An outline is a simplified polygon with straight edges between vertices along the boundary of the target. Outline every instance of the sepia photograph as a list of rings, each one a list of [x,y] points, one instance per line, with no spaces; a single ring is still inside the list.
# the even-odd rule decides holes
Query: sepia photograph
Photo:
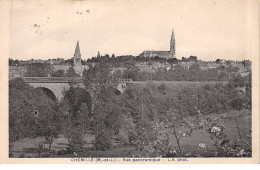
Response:
[[[259,99],[253,101],[254,97],[259,98],[258,90],[259,80],[259,61],[258,33],[259,11],[253,7],[259,1],[249,0],[182,0],[126,1],[64,0],[44,1],[20,0],[22,1],[10,0],[8,4],[8,55],[6,59],[7,95],[5,100],[7,104],[7,124],[6,131],[8,146],[0,146],[8,148],[7,159],[22,158],[43,160],[47,158],[69,158],[69,163],[78,162],[117,163],[157,163],[166,161],[170,163],[187,163],[194,158],[237,159],[245,158],[250,163],[259,162],[259,118]]]

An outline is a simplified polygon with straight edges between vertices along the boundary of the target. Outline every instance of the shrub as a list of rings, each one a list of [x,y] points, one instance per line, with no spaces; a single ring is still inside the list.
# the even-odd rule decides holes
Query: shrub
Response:
[[[96,138],[94,142],[94,146],[96,150],[99,150],[104,151],[110,149],[112,146],[112,141],[111,136],[112,134],[110,130],[106,129],[104,129],[100,130],[102,129],[98,130],[97,135],[96,133]]]
[[[158,86],[158,89],[160,93],[165,94],[166,94],[165,90],[166,90],[165,84],[161,84],[162,85]]]

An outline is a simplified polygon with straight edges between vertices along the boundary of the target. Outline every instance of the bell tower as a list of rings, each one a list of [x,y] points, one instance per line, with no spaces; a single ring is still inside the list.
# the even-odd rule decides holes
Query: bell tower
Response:
[[[81,55],[80,50],[79,43],[77,40],[77,43],[74,55],[73,62],[74,67],[77,66],[82,66],[81,61]]]
[[[173,28],[170,42],[170,51],[171,57],[175,58],[175,41],[174,30]]]
[[[80,50],[79,43],[77,40],[77,43],[73,59],[73,67],[75,71],[77,74],[82,75],[83,69],[83,67],[81,61],[81,55]]]

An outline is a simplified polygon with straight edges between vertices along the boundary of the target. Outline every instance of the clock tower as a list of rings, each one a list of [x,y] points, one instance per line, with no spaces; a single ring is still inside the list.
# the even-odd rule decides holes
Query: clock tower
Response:
[[[82,75],[83,69],[83,67],[81,63],[81,55],[80,50],[79,43],[77,40],[77,43],[74,55],[73,62],[73,67],[76,73],[80,75]]]

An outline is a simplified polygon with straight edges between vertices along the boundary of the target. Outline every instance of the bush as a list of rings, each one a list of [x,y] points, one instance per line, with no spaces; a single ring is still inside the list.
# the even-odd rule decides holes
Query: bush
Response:
[[[103,130],[98,130],[97,135],[96,133],[96,138],[94,142],[94,146],[96,150],[99,150],[104,151],[110,149],[112,146],[111,131],[110,131],[106,129],[101,129]]]
[[[158,86],[158,89],[160,93],[165,94],[166,94],[165,90],[166,90],[165,84],[161,84],[162,85]]]
[[[72,128],[74,128],[71,133],[69,141],[69,148],[68,146],[67,150],[69,153],[77,152],[81,152],[83,148],[84,142],[84,136],[81,131],[81,126],[75,126]]]

